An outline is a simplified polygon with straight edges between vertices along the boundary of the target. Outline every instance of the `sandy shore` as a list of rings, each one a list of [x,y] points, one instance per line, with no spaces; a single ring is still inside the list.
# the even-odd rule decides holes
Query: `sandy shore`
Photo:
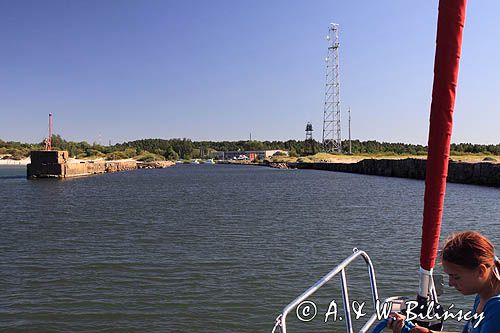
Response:
[[[30,163],[30,158],[26,158],[21,160],[3,159],[0,159],[0,165],[26,165]]]

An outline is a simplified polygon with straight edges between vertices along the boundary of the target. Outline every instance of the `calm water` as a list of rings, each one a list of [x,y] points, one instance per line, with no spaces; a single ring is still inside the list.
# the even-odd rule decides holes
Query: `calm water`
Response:
[[[0,167],[0,331],[19,332],[270,332],[275,318],[286,305],[351,253],[354,246],[367,251],[375,265],[381,296],[414,295],[416,290],[424,183],[420,181],[309,170],[277,170],[268,168],[200,165],[186,165],[160,170],[141,170],[60,181],[54,180],[27,181],[24,167]],[[448,187],[442,236],[454,230],[475,229],[485,233],[500,247],[500,189],[448,183]],[[318,317],[307,325],[290,316],[289,332],[306,332],[317,331],[342,332],[343,322],[322,322],[331,299],[340,302],[338,279],[329,284],[313,299],[318,304]],[[354,290],[351,298],[360,301],[368,300],[369,289],[363,263],[359,262],[348,273],[348,284]],[[473,301],[448,288],[441,300],[468,310]],[[446,328],[460,327],[451,323]]]

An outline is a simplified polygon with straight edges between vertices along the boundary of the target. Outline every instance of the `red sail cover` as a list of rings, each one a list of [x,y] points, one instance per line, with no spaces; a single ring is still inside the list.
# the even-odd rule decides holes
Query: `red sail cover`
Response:
[[[463,30],[466,10],[466,0],[440,0],[439,5],[433,87],[430,120],[424,203],[422,238],[420,263],[421,267],[430,271],[434,266],[439,244],[440,228],[445,194],[452,129],[452,119],[454,108]]]

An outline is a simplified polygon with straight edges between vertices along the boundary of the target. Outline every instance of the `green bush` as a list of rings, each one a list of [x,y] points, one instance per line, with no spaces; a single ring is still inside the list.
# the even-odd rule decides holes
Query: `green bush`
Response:
[[[286,153],[281,151],[278,151],[274,153],[273,156],[280,157],[278,156],[284,157],[282,156],[287,156],[287,155]]]
[[[85,153],[86,154],[88,158],[101,158],[106,156],[105,154],[98,150],[92,149],[87,149]]]
[[[28,157],[29,155],[29,150],[25,149],[24,149],[9,148],[1,152],[1,154],[11,155],[7,157],[9,159],[20,160]]]
[[[17,151],[11,155],[11,159],[18,160],[20,160],[28,157],[29,156],[29,152]]]
[[[291,148],[293,149],[290,149],[289,154],[290,157],[297,157],[299,156],[295,148]]]
[[[138,157],[137,156],[137,160],[143,162],[164,161],[165,159],[163,156],[151,153],[146,153],[142,155]]]
[[[122,151],[115,151],[117,152],[110,153],[106,155],[106,160],[114,160],[127,159],[128,157],[126,153]]]
[[[174,161],[178,160],[179,159],[179,155],[174,151],[172,147],[168,147],[170,148],[165,152],[164,157],[169,160]]]
[[[307,157],[301,157],[297,159],[297,162],[302,163],[310,163],[313,161]]]
[[[127,148],[123,151],[122,151],[127,157],[125,158],[132,158],[138,155],[138,150],[135,148],[130,147],[132,148]]]

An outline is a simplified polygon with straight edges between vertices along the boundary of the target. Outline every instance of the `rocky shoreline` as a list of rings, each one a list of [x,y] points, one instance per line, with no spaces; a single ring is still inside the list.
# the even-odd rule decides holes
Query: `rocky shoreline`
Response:
[[[391,177],[418,179],[425,180],[426,170],[426,159],[419,159],[408,158],[406,159],[365,159],[355,163],[287,163],[289,168],[306,169],[322,170],[353,173]],[[465,162],[449,161],[448,174],[447,181],[453,183],[472,184],[485,186],[500,187],[500,163],[485,162],[473,163]]]
[[[294,162],[280,161],[257,163],[243,162],[218,161],[217,164],[227,164],[264,166],[281,169],[308,169],[343,172],[424,180],[426,173],[426,160],[414,158],[398,159],[374,159],[368,158],[357,162]],[[62,178],[112,172],[116,172],[137,169],[167,168],[176,164],[169,161],[141,162],[133,160],[111,161],[90,161],[70,162],[67,157],[67,152],[52,152],[48,153],[33,153],[34,157],[40,154],[34,163],[28,165],[28,178],[54,177]],[[485,161],[475,163],[449,160],[447,182],[496,187],[500,187],[500,163]]]
[[[175,165],[175,163],[171,161],[161,161],[143,162],[137,161],[137,168],[140,169],[151,169],[166,168]]]

